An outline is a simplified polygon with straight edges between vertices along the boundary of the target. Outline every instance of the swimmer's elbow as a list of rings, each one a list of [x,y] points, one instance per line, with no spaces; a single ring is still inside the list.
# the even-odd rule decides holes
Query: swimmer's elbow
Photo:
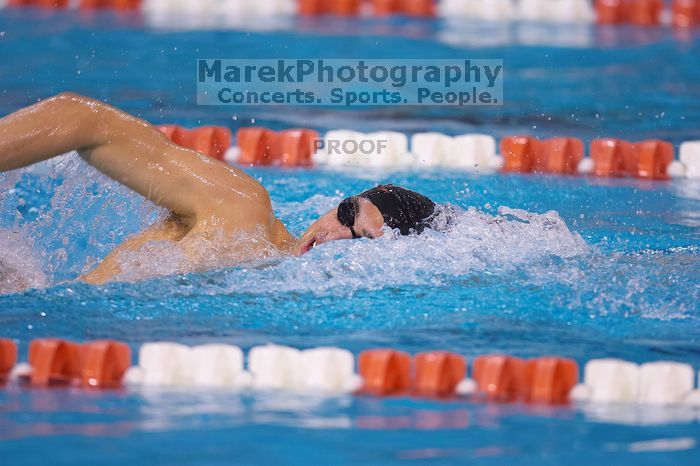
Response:
[[[78,281],[91,285],[102,285],[107,284],[108,280],[93,273],[89,273],[80,277],[79,277]]]
[[[83,99],[87,98],[79,94],[69,91],[64,91],[54,96],[53,99],[61,101],[74,101],[79,99]]]
[[[72,92],[68,91],[64,91],[48,99],[47,100],[56,104],[61,105],[68,107],[76,107],[78,106],[86,108],[89,107],[89,104],[97,102],[93,99],[89,97]]]
[[[114,262],[109,255],[106,259],[95,268],[89,272],[79,277],[79,281],[92,285],[103,285],[114,280],[121,270]]]

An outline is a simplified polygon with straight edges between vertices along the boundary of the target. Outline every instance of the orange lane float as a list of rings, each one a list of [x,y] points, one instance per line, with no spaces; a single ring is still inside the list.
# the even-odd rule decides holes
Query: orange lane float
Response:
[[[274,144],[274,132],[265,128],[257,127],[240,128],[237,133],[237,145],[240,152],[238,162],[245,165],[270,165],[272,162],[271,149]]]
[[[418,16],[423,16],[427,17],[435,15],[435,0],[373,0],[373,14],[379,16],[397,15]]]
[[[218,160],[223,160],[225,152],[231,147],[232,134],[228,128],[216,126],[208,126],[192,129],[187,129],[174,125],[165,125],[159,127],[160,131],[164,133],[172,142],[186,148],[197,151]]]
[[[592,140],[590,147],[590,156],[594,163],[593,175],[604,177],[612,177],[629,176],[643,179],[668,180],[667,166],[674,160],[674,149],[671,143],[659,140],[648,140],[634,143],[612,138]]]
[[[48,8],[65,8],[69,6],[69,0],[9,0],[8,6],[15,7],[29,7],[36,6]]]
[[[591,140],[590,149],[590,156],[594,164],[593,174],[602,177],[618,177],[626,175],[633,168],[634,148],[631,143],[619,139],[609,138]]]
[[[354,16],[358,15],[360,8],[360,0],[298,0],[297,7],[299,14],[307,16],[315,16],[329,14],[329,15],[346,16]]]
[[[666,171],[668,166],[674,159],[674,149],[672,144],[668,142],[659,140],[648,140],[635,143],[635,157],[636,167],[633,176],[644,179],[665,180],[671,179]]]
[[[315,131],[304,129],[289,129],[277,133],[275,149],[273,153],[273,160],[279,160],[280,165],[287,166],[310,166],[312,156],[315,151],[315,145],[319,138],[319,134]]]
[[[529,173],[533,172],[538,173],[566,174],[571,175],[576,174],[578,165],[584,156],[584,145],[580,139],[560,137],[540,141],[533,137],[527,136],[510,136],[502,139],[500,145],[504,163],[502,170],[506,172]]]
[[[6,339],[0,339],[0,384],[5,380],[16,363],[17,359],[17,346],[12,340]]]
[[[383,396],[400,394],[408,390],[410,383],[410,371],[411,361],[410,356],[406,353],[389,349],[366,350],[359,355],[358,368],[360,376],[363,378],[363,385],[360,392]]]
[[[600,24],[619,24],[625,22],[626,18],[626,0],[596,0],[595,7],[597,18],[597,22]]]
[[[457,384],[464,379],[466,375],[467,365],[465,358],[457,354],[441,351],[418,353],[414,358],[415,378],[414,376],[413,389],[417,395],[443,397],[453,395]]]
[[[37,339],[30,342],[29,357],[29,363],[32,369],[30,379],[30,383],[35,386],[40,386],[80,384],[84,387],[111,388],[121,385],[122,377],[131,364],[131,350],[126,344],[110,340],[94,341],[82,345],[65,340],[57,339]]]
[[[555,404],[563,404],[568,402],[571,389],[579,382],[579,369],[577,363],[570,359],[555,357],[542,357],[526,361],[524,377],[524,384],[526,388],[525,400],[532,403]]]
[[[628,14],[628,21],[633,24],[643,26],[655,26],[660,24],[661,13],[662,13],[664,7],[663,0],[628,0],[627,2]]]
[[[268,165],[297,166],[309,166],[313,164],[311,158],[315,150],[315,145],[319,138],[319,134],[315,131],[307,129],[291,129],[278,132],[259,127],[239,128],[237,135],[237,144],[240,151],[238,162],[245,165]]]
[[[519,400],[526,393],[525,378],[525,361],[521,359],[504,355],[488,355],[478,357],[474,360],[472,377],[477,382],[477,396],[481,396],[493,401],[503,401],[507,402]]]
[[[37,339],[30,342],[29,355],[29,363],[32,368],[30,383],[35,386],[62,385],[68,384],[80,377],[81,362],[80,357],[80,346],[75,343],[58,339]]]
[[[629,23],[644,26],[654,26],[660,24],[661,14],[664,7],[663,0],[596,0],[595,6],[598,24],[616,24]]]
[[[126,10],[135,10],[141,7],[141,0],[80,0],[80,8],[84,10],[101,9]]]
[[[107,388],[112,388],[120,386],[122,378],[126,371],[131,366],[131,350],[127,344],[111,340],[92,341],[82,346],[81,351],[81,360],[82,364],[81,375],[81,382],[84,387]]]
[[[696,25],[700,24],[700,0],[673,0],[672,7],[672,21],[674,26],[683,28],[696,26]]]
[[[572,175],[577,173],[578,165],[584,157],[584,144],[580,139],[560,137],[558,138],[552,138],[541,142],[541,148],[535,161],[534,172],[562,174],[567,174]]]
[[[529,173],[532,171],[535,161],[538,157],[539,143],[535,138],[527,136],[509,136],[500,140],[500,152],[504,159],[502,171],[506,172]]]

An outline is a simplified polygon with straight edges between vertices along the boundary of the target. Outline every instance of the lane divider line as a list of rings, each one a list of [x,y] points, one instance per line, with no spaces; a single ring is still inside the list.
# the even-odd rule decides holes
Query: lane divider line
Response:
[[[594,404],[682,405],[700,408],[700,390],[696,384],[695,372],[689,364],[667,361],[648,362],[641,365],[618,359],[594,359],[585,363],[583,381],[579,384],[579,366],[574,360],[557,356],[549,356],[527,359],[501,354],[482,355],[474,358],[470,378],[466,357],[445,351],[422,352],[415,355],[389,348],[374,349],[361,352],[356,360],[352,353],[341,348],[321,347],[303,350],[271,344],[251,348],[246,356],[241,347],[225,344],[206,344],[192,347],[172,342],[152,342],[143,344],[138,351],[138,365],[131,368],[131,351],[127,344],[113,340],[99,340],[82,344],[60,339],[47,338],[30,341],[27,364],[17,362],[17,347],[13,341],[0,338],[0,382],[35,387],[71,386],[86,389],[112,389],[122,387],[202,387],[238,390],[242,389],[322,392],[326,394],[351,394],[371,396],[403,396],[446,399],[460,397],[479,402],[563,405],[572,402]]]

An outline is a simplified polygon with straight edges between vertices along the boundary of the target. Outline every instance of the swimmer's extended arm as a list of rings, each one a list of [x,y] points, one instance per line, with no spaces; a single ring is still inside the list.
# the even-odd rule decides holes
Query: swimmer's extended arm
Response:
[[[247,210],[272,212],[268,193],[259,183],[240,170],[173,144],[157,129],[146,122],[96,100],[70,93],[62,93],[0,119],[0,172],[30,165],[76,149],[82,158],[102,172],[176,214],[196,221],[214,215],[222,215],[238,206],[245,206]]]

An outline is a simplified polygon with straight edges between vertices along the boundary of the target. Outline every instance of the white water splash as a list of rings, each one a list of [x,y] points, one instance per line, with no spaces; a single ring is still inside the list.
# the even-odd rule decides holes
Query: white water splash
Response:
[[[36,253],[31,244],[24,229],[0,229],[0,294],[6,294],[21,291],[28,288],[42,288],[48,285],[47,277],[42,270],[42,261],[40,256]]]
[[[407,237],[396,235],[387,230],[385,235],[375,240],[338,241],[324,244],[300,258],[290,258],[261,269],[248,267],[229,270],[224,290],[211,286],[209,293],[233,292],[263,293],[295,292],[322,295],[350,294],[359,290],[371,290],[419,284],[441,286],[448,279],[480,272],[501,273],[525,264],[554,256],[562,258],[574,257],[588,252],[589,248],[578,233],[572,233],[556,212],[537,214],[502,207],[497,215],[490,215],[473,208],[466,210],[457,209],[456,222],[449,232],[426,230],[422,235]],[[327,198],[325,205],[319,205],[318,196],[295,208],[324,211],[336,203],[337,198]]]
[[[481,272],[490,274],[503,272],[550,257],[568,258],[586,253],[589,249],[579,234],[571,232],[556,212],[538,214],[502,207],[495,216],[472,207],[465,210],[455,206],[456,220],[448,232],[427,231],[420,236],[402,237],[389,232],[377,240],[339,241],[322,245],[301,258],[279,258],[261,257],[259,262],[227,269],[218,284],[201,290],[206,293],[250,292],[254,293],[307,292],[318,294],[338,294],[416,284],[443,285],[448,279]],[[0,293],[31,287],[42,287],[56,283],[59,271],[64,278],[72,279],[87,271],[97,260],[79,247],[68,247],[82,234],[88,246],[104,255],[126,235],[154,218],[160,211],[127,189],[101,175],[73,155],[59,158],[30,168],[25,172],[43,176],[60,176],[64,181],[50,200],[50,208],[37,220],[0,237],[0,258],[3,264]],[[123,252],[118,259],[122,269],[119,280],[128,281],[192,271],[182,250],[175,244],[164,242],[148,242],[139,251]],[[274,209],[295,233],[301,233],[311,220],[336,205],[345,194],[337,192],[335,196],[313,195],[303,202],[277,202]],[[233,239],[202,238],[197,249],[206,260],[197,261],[211,268],[228,267],[226,249]],[[17,174],[0,179],[1,187],[9,189],[18,181]],[[43,232],[41,247],[33,240],[41,228],[49,232]],[[238,238],[238,245],[250,239]],[[58,243],[60,247],[45,246]]]

